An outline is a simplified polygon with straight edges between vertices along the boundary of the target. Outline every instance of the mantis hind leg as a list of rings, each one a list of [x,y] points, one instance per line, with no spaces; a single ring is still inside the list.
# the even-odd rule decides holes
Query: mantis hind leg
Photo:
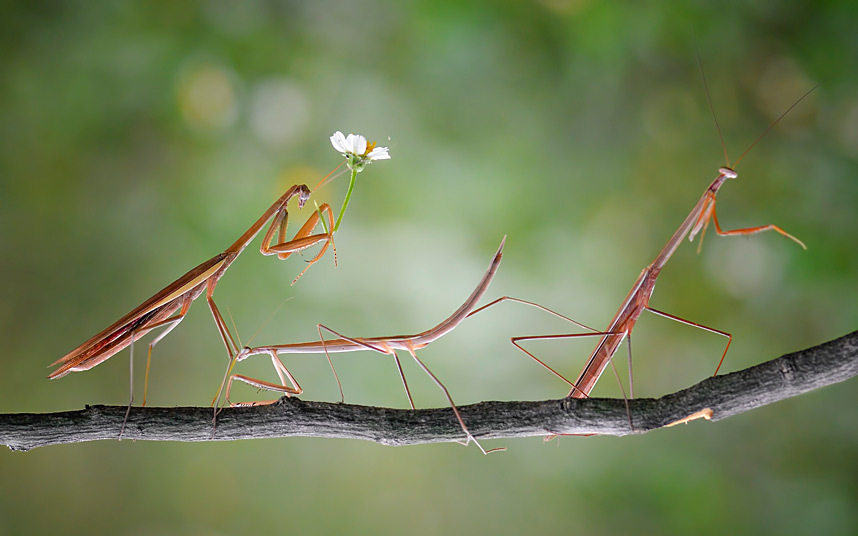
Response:
[[[183,319],[185,315],[185,312],[181,312],[180,314],[157,324],[151,327],[168,326],[165,330],[149,343],[148,347],[147,358],[144,380],[144,392],[142,406],[146,407],[149,375],[152,351],[155,345],[172,331]]]
[[[409,345],[407,348],[408,352],[420,367],[433,381],[443,392],[449,403],[463,431],[466,435],[465,446],[472,440],[484,455],[492,452],[505,450],[505,448],[490,449],[486,451],[475,437],[471,434],[466,425],[448,390],[443,384],[428,368],[417,356],[413,348]]]
[[[473,311],[469,316],[495,305],[503,301],[510,301],[533,307],[574,324],[579,327],[591,331],[591,333],[567,334],[537,335],[513,337],[509,340],[514,346],[571,387],[569,395],[576,398],[587,398],[590,394],[580,388],[576,383],[569,380],[534,354],[523,347],[519,342],[531,340],[549,340],[596,336],[604,337],[611,335],[621,335],[623,332],[606,332],[597,330],[555,311],[536,303],[509,296],[503,296]],[[627,396],[612,358],[610,362],[625,401],[630,426],[633,430],[628,399],[634,395]],[[629,360],[629,371],[630,393],[633,393],[632,388],[631,346],[630,338],[628,342]]]
[[[363,347],[369,350],[375,351],[384,354],[395,354],[391,349],[385,346],[379,346],[373,345],[359,338],[353,338],[343,335],[328,327],[321,324],[317,324],[317,328],[326,357],[337,382],[341,395],[341,402],[344,402],[344,396],[341,384],[332,362],[326,346],[326,342],[320,331],[323,329],[344,340]],[[406,391],[410,399],[410,394],[406,383]],[[402,378],[404,382],[404,374]],[[412,406],[413,409],[413,401]]]
[[[682,318],[662,311],[657,310],[647,306],[646,310],[658,315],[686,325],[693,326],[706,331],[726,337],[728,341],[724,351],[713,375],[713,376],[717,375],[723,363],[732,341],[732,334],[694,322]]]
[[[469,317],[504,301],[509,301],[533,307],[587,330],[593,333],[548,335],[539,335],[512,337],[510,340],[513,345],[570,386],[573,392],[577,391],[582,396],[586,398],[587,394],[580,390],[576,385],[531,352],[527,350],[519,344],[520,341],[544,339],[555,339],[579,337],[612,335],[614,333],[608,333],[597,330],[573,319],[537,303],[509,296],[502,296],[471,312],[468,316]]]
[[[130,337],[129,351],[130,355],[130,371],[129,375],[130,379],[130,398],[120,430],[118,438],[121,441],[130,413],[134,398],[133,393],[134,382],[133,381],[133,345],[135,332],[131,330]]]
[[[411,393],[398,356],[395,351],[388,346],[383,344],[379,345],[374,345],[362,339],[347,337],[321,324],[318,324],[320,339],[324,347],[325,341],[321,333],[322,328],[343,340],[362,346],[368,350],[375,351],[384,354],[391,355],[394,359],[398,372],[406,393],[411,409],[415,409],[415,407]],[[325,348],[325,352],[332,370],[333,370],[333,365]],[[342,394],[342,389],[340,385],[341,396]],[[340,380],[337,378],[338,386]]]
[[[402,382],[406,392],[407,397],[409,401],[410,408],[414,411],[415,407],[412,396],[405,377],[398,355],[393,351],[393,356]]]
[[[130,371],[129,375],[130,389],[129,403],[120,430],[119,437],[120,441],[127,424],[134,398],[133,392],[134,388],[134,339],[136,334],[141,331],[145,333],[155,328],[163,326],[169,326],[165,330],[154,339],[148,346],[147,362],[144,383],[143,407],[146,405],[148,386],[149,371],[150,367],[152,350],[156,344],[174,329],[181,321],[184,317],[190,305],[191,301],[187,300],[182,303],[182,308],[178,314],[162,321],[147,325],[138,330],[132,330],[130,333],[129,352],[130,356]]]

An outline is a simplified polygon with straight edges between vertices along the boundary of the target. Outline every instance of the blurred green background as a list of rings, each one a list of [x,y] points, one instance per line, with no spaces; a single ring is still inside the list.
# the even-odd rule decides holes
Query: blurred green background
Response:
[[[338,268],[329,255],[290,288],[303,263],[261,257],[256,241],[220,282],[215,300],[233,315],[243,341],[257,344],[313,340],[318,321],[355,336],[412,333],[430,327],[458,307],[477,282],[503,234],[508,234],[506,256],[489,294],[533,299],[599,328],[606,325],[641,269],[651,261],[725,162],[698,73],[694,34],[731,158],[735,159],[775,118],[815,83],[822,84],[750,152],[719,196],[719,217],[726,228],[776,223],[808,243],[808,252],[774,234],[728,239],[708,236],[701,255],[685,242],[664,270],[651,305],[735,335],[724,371],[740,369],[856,330],[858,266],[858,11],[852,2],[706,2],[621,5],[581,0],[544,0],[536,2],[5,2],[0,23],[0,337],[3,341],[0,412],[50,412],[127,401],[127,351],[91,371],[49,382],[47,366],[187,270],[229,246],[291,183],[314,184],[341,160],[327,141],[333,130],[362,133],[391,147],[392,160],[371,165],[361,176],[337,240]],[[487,457],[455,444],[392,449],[362,442],[301,439],[201,444],[105,442],[44,448],[28,453],[0,452],[0,533],[129,534],[334,533],[415,534],[474,533],[703,533],[852,534],[858,524],[858,436],[855,380],[717,423],[699,422],[638,437],[559,438],[485,442],[510,449]],[[509,345],[509,336],[570,331],[569,325],[512,304],[483,313],[421,353],[458,402],[559,398],[565,385]],[[223,348],[202,300],[154,352],[149,394],[152,405],[207,405],[224,372]],[[722,338],[646,314],[635,331],[636,395],[657,396],[683,388],[711,375],[724,344]],[[403,407],[407,404],[391,359],[363,353],[335,357],[348,402]],[[312,401],[339,398],[326,363],[316,355],[285,358]],[[574,378],[595,343],[584,341],[531,345],[539,355]],[[411,363],[404,364],[420,407],[445,406],[441,392]],[[342,177],[313,196],[339,206],[347,183]],[[262,358],[240,372],[274,379]],[[608,374],[593,394],[620,396]],[[245,386],[233,398],[267,397]],[[138,397],[142,392],[142,359],[138,364]]]

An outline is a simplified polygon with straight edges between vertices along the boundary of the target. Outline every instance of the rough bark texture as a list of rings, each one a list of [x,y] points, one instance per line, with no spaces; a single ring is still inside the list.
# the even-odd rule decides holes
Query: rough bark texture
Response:
[[[458,407],[472,434],[479,439],[542,436],[550,434],[583,434],[622,435],[647,432],[682,419],[707,408],[711,410],[711,420],[718,420],[850,378],[858,374],[858,331],[807,350],[798,351],[741,371],[707,379],[690,388],[656,399],[635,399],[627,402],[621,399],[564,399],[528,402],[485,402]],[[213,435],[211,407],[132,407],[124,435],[127,439],[165,441],[206,441],[299,436],[362,439],[395,446],[464,440],[463,433],[450,408],[407,410],[307,401],[291,398],[269,406],[223,409],[218,416],[216,429]],[[126,406],[87,406],[84,410],[44,414],[0,414],[0,442],[13,450],[27,450],[41,446],[107,439],[116,441],[126,410]]]

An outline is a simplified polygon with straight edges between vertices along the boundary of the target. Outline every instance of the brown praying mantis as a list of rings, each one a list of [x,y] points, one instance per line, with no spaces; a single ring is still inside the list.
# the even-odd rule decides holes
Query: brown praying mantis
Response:
[[[300,395],[303,391],[297,382],[280,360],[277,354],[304,353],[325,353],[330,363],[329,353],[335,353],[371,350],[393,357],[406,392],[411,409],[415,408],[411,394],[396,350],[405,350],[443,392],[454,413],[457,420],[466,436],[465,445],[472,440],[484,454],[488,453],[470,433],[448,390],[415,353],[455,329],[472,311],[489,286],[499,267],[506,238],[504,237],[488,268],[474,290],[462,305],[449,317],[434,327],[414,335],[405,335],[378,337],[347,337],[321,324],[317,324],[320,340],[311,342],[245,348],[236,355],[225,376],[226,385],[225,396],[227,403],[233,380],[238,380],[258,388],[282,393],[287,396]],[[234,364],[257,354],[266,354],[270,356],[275,369],[280,379],[280,385],[237,374],[230,375]],[[271,404],[276,401],[257,402],[230,404],[236,406]],[[321,333],[323,329],[335,335],[336,339],[326,340]],[[287,378],[291,385],[287,385]]]
[[[230,358],[239,350],[213,298],[215,287],[228,268],[272,217],[274,221],[266,233],[261,249],[263,254],[284,256],[311,246],[316,235],[310,235],[313,220],[318,218],[319,211],[314,212],[292,241],[271,245],[274,234],[279,228],[281,236],[285,232],[288,215],[286,206],[290,199],[298,195],[298,206],[303,207],[310,195],[310,189],[304,185],[295,185],[290,188],[232,245],[223,252],[200,264],[157,293],[127,314],[55,362],[50,366],[58,366],[48,377],[52,379],[61,378],[69,373],[88,370],[100,364],[125,348],[130,346],[130,376],[131,392],[126,419],[133,403],[133,378],[134,340],[142,337],[154,328],[166,328],[149,343],[143,403],[145,407],[152,348],[183,320],[192,302],[205,292],[206,299],[223,342]],[[323,251],[311,260],[316,262]]]
[[[126,347],[130,347],[130,377],[131,391],[129,405],[120,435],[124,429],[133,401],[133,343],[151,330],[160,327],[166,328],[149,343],[143,403],[145,407],[152,348],[182,321],[192,302],[204,293],[230,361],[239,349],[213,299],[214,288],[228,268],[269,221],[273,220],[264,236],[260,252],[264,255],[277,255],[279,259],[285,259],[294,253],[322,243],[319,252],[307,262],[305,269],[294,279],[292,284],[323,256],[329,244],[334,248],[333,233],[338,229],[352,193],[357,173],[370,161],[389,158],[386,148],[368,144],[364,137],[352,134],[347,137],[338,131],[330,138],[334,148],[344,155],[352,172],[349,188],[338,218],[334,221],[332,209],[328,204],[323,204],[315,210],[291,240],[286,241],[288,220],[287,203],[297,195],[299,208],[303,207],[312,193],[306,185],[293,185],[261,215],[259,219],[226,250],[197,266],[160,291],[124,316],[52,364],[57,367],[47,378],[57,379],[69,373],[88,370],[105,361]],[[325,233],[311,234],[321,221]],[[340,167],[339,166],[320,183],[320,187]],[[275,232],[278,236],[278,242],[272,245]]]
[[[501,301],[509,300],[537,307],[591,331],[587,333],[544,335],[514,337],[510,340],[515,346],[567,383],[571,387],[566,397],[587,398],[622,342],[628,338],[629,396],[633,397],[631,358],[631,333],[641,313],[646,310],[661,316],[726,337],[728,342],[713,375],[717,375],[732,341],[731,334],[652,308],[649,304],[659,274],[686,235],[691,242],[700,233],[699,251],[710,220],[714,225],[716,233],[721,236],[743,236],[769,231],[774,231],[792,240],[806,250],[804,243],[774,224],[731,230],[722,230],[716,215],[716,196],[720,188],[727,180],[737,178],[736,166],[763,137],[766,133],[816,88],[809,90],[772,123],[765,130],[731,166],[721,130],[711,104],[711,100],[704,76],[704,86],[728,166],[719,168],[718,174],[654,260],[640,274],[606,330],[598,331],[532,302],[506,296],[497,299],[470,313],[474,314]],[[600,340],[577,379],[573,383],[520,345],[521,341],[547,339],[563,339],[590,336],[599,336]],[[703,75],[702,63],[699,69]]]

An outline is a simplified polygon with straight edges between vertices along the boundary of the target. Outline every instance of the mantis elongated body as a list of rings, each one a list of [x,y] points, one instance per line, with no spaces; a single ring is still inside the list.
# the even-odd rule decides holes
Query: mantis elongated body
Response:
[[[716,233],[721,236],[743,236],[769,231],[774,231],[792,240],[806,250],[804,243],[774,224],[725,231],[720,227],[716,213],[716,195],[723,184],[730,179],[736,179],[738,175],[734,169],[742,159],[771,128],[813,91],[814,87],[800,98],[764,131],[731,167],[725,147],[724,151],[728,166],[719,168],[717,177],[713,181],[652,263],[643,270],[605,332],[585,335],[600,335],[601,339],[567,395],[574,398],[584,398],[588,396],[600,376],[624,339],[630,336],[637,319],[644,310],[727,337],[728,342],[713,375],[717,375],[732,341],[732,336],[728,333],[677,317],[650,307],[649,303],[658,275],[684,238],[688,236],[690,242],[700,233],[699,250],[711,219],[714,224]],[[723,137],[716,118],[716,126],[724,148]],[[706,94],[711,106],[707,87]],[[632,386],[629,393],[633,396]]]
[[[146,372],[147,385],[152,348],[181,322],[193,301],[205,291],[206,299],[230,359],[239,350],[213,299],[213,293],[217,283],[229,267],[272,217],[273,221],[266,234],[260,249],[264,255],[277,254],[281,259],[326,239],[324,235],[310,235],[321,213],[326,213],[331,223],[333,219],[329,205],[323,205],[321,210],[313,213],[305,224],[296,234],[292,241],[271,245],[275,232],[279,232],[281,239],[285,234],[288,221],[287,203],[297,195],[300,208],[309,200],[310,190],[306,185],[296,185],[291,187],[233,244],[223,252],[202,263],[185,274],[115,322],[83,343],[50,366],[58,366],[47,378],[52,379],[61,378],[69,373],[88,370],[105,361],[126,347],[131,347],[131,382],[132,390],[129,407],[133,404],[133,342],[155,328],[166,327],[149,345]],[[309,262],[314,264],[324,253],[324,248]],[[146,386],[144,390],[144,406],[146,399]]]
[[[701,232],[701,240],[710,220],[714,223],[717,234],[721,236],[737,236],[754,234],[770,230],[775,231],[806,248],[802,242],[779,227],[772,224],[750,228],[722,231],[715,212],[716,194],[726,180],[738,178],[736,172],[728,167],[721,167],[717,176],[653,262],[642,271],[605,332],[580,335],[601,335],[601,339],[578,378],[572,385],[568,396],[575,398],[587,397],[598,379],[624,339],[630,337],[636,321],[644,310],[727,337],[728,341],[714,374],[717,375],[732,341],[732,335],[700,324],[688,321],[650,307],[649,303],[659,274],[682,240],[687,236],[692,241],[697,234]]]
[[[263,255],[277,255],[279,259],[286,259],[292,254],[321,243],[322,247],[307,263],[305,269],[293,280],[292,285],[315,263],[323,256],[330,244],[333,249],[336,264],[336,251],[332,236],[340,224],[354,187],[356,174],[371,161],[390,158],[387,147],[376,147],[375,143],[368,143],[363,136],[351,134],[347,137],[338,131],[331,138],[332,144],[337,151],[342,153],[353,172],[345,200],[335,224],[332,208],[326,203],[318,207],[290,241],[286,241],[288,221],[287,203],[297,195],[300,209],[310,197],[310,189],[305,185],[293,185],[233,244],[223,252],[194,268],[147,300],[139,306],[52,364],[58,367],[47,378],[57,379],[71,372],[88,370],[105,361],[126,347],[130,347],[130,400],[120,435],[124,429],[133,401],[133,342],[155,328],[166,327],[149,345],[147,361],[143,404],[145,407],[152,348],[181,322],[193,301],[206,291],[206,299],[231,363],[239,349],[213,299],[213,293],[217,283],[229,267],[268,222],[273,219],[264,237],[260,251]],[[320,182],[317,189],[331,179],[341,164]],[[321,221],[325,233],[311,234]],[[276,232],[279,243],[272,244]]]
[[[661,316],[726,337],[728,341],[714,374],[718,373],[732,341],[731,334],[654,309],[648,305],[659,274],[686,235],[691,242],[699,232],[701,245],[710,221],[714,224],[716,233],[721,236],[743,236],[769,231],[774,231],[792,240],[806,250],[804,243],[774,224],[724,231],[720,226],[716,213],[716,195],[725,182],[738,176],[734,169],[745,155],[754,147],[771,128],[813,91],[814,87],[800,98],[763,132],[731,167],[725,147],[724,151],[728,166],[719,168],[718,174],[654,260],[641,272],[606,330],[598,331],[573,321],[578,325],[594,332],[586,333],[513,337],[510,342],[571,386],[567,397],[586,398],[624,340],[631,337],[632,331],[641,313],[646,310]],[[583,337],[598,336],[600,340],[577,379],[571,382],[520,345],[521,341],[529,340]],[[501,301],[510,300],[534,306],[560,317],[570,320],[555,312],[534,303],[504,296],[472,312],[474,314]],[[631,349],[629,341],[629,360],[630,394],[633,398],[633,388],[631,380]],[[715,124],[724,147],[723,137],[716,118]],[[711,106],[707,88],[706,93]]]
[[[320,336],[320,341],[245,348],[238,353],[234,361],[239,362],[257,354],[266,354],[270,356],[282,383],[276,384],[237,374],[229,376],[225,395],[228,402],[230,389],[233,380],[238,380],[261,389],[284,393],[286,395],[300,395],[303,391],[279,359],[277,354],[306,353],[334,353],[370,350],[389,355],[394,359],[412,410],[415,407],[396,350],[407,351],[420,367],[444,393],[467,439],[465,444],[473,440],[483,453],[487,453],[469,431],[446,387],[441,382],[417,356],[416,352],[455,329],[473,310],[476,304],[486,291],[499,267],[506,238],[504,237],[487,270],[469,297],[452,315],[434,327],[414,335],[405,335],[378,337],[347,337],[321,324],[316,325]],[[333,334],[338,338],[326,341],[321,333],[323,329]],[[276,401],[231,404],[235,406],[268,404]],[[292,386],[286,385],[287,377]]]

